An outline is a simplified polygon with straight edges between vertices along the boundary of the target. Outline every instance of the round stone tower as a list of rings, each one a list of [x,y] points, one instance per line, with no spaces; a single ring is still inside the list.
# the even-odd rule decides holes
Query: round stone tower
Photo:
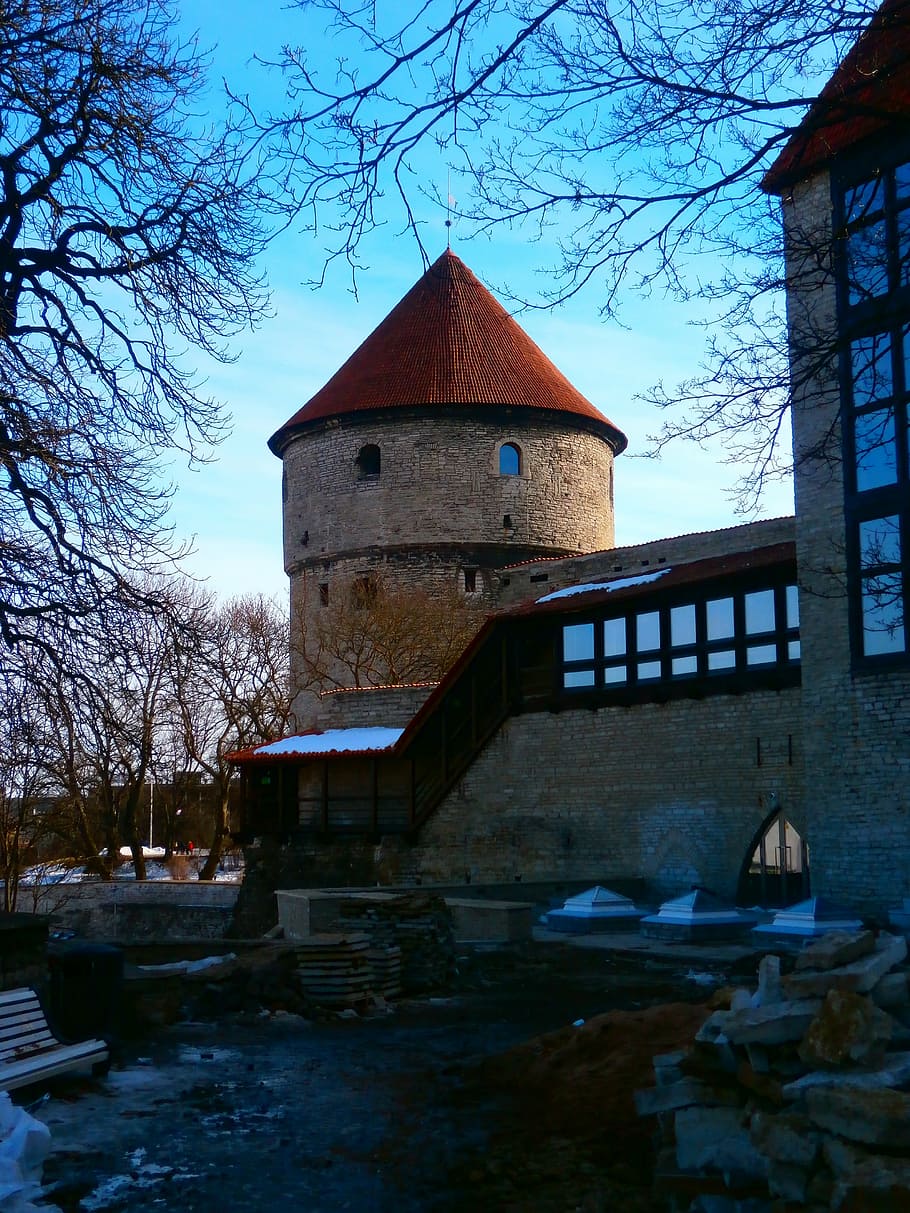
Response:
[[[482,603],[491,599],[490,571],[536,557],[569,555],[613,546],[613,459],[626,445],[625,436],[570,384],[456,255],[447,250],[330,380],[270,438],[270,449],[283,460],[284,562],[291,581],[292,618],[298,619],[330,602],[334,585],[345,588],[374,576],[427,588],[456,585]]]

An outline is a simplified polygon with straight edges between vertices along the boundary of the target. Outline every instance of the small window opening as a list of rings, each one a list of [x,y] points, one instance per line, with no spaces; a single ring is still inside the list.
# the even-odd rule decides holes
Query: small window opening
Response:
[[[502,524],[504,529],[509,530],[513,529],[512,516],[509,514],[504,514]]]
[[[549,576],[547,572],[530,575],[530,583],[540,583],[547,582]]]
[[[501,446],[499,453],[499,471],[501,475],[512,476],[519,476],[521,472],[521,453],[519,447],[512,443],[506,443]]]
[[[475,593],[477,589],[477,569],[463,569],[464,585],[464,589],[466,593]]]
[[[320,583],[318,588],[319,590],[319,598],[320,606],[327,606],[329,602],[329,587],[328,583]]]
[[[379,479],[381,468],[381,454],[379,446],[371,443],[362,447],[355,462],[355,466],[358,480]]]

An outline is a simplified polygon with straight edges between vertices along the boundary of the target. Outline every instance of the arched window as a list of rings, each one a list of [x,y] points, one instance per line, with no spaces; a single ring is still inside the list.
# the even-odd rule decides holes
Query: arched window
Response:
[[[512,443],[506,443],[501,446],[499,453],[499,475],[516,476],[521,475],[521,453],[519,447]]]
[[[379,446],[371,443],[362,447],[355,462],[355,466],[358,480],[379,479],[381,466],[381,455]]]

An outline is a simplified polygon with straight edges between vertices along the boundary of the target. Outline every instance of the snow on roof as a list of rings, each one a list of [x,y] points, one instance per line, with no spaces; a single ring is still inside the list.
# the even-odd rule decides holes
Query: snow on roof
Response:
[[[251,753],[256,757],[293,754],[310,755],[333,753],[368,752],[387,750],[395,745],[404,729],[375,726],[355,728],[334,729],[291,736],[254,748]]]
[[[657,571],[632,577],[619,578],[603,582],[581,584],[567,587],[550,593],[536,600],[537,603],[543,603],[579,594],[595,591],[605,591],[609,592],[649,583],[654,581],[672,571],[669,566]]]

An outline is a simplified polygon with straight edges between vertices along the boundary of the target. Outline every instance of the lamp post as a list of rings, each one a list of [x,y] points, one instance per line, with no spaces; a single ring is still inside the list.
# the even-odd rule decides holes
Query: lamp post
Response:
[[[153,847],[153,824],[154,802],[155,780],[153,772],[148,772],[150,790],[149,801],[149,852]]]

